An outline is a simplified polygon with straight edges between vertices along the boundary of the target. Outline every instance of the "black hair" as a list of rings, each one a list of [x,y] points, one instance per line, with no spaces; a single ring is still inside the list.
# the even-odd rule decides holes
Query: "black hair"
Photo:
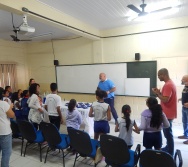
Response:
[[[57,84],[55,83],[51,83],[50,86],[51,91],[56,91],[57,89]]]
[[[71,113],[74,109],[76,105],[76,100],[75,99],[71,99],[68,105],[68,108]]]
[[[1,86],[0,88],[0,101],[3,97],[3,94],[4,90]]]
[[[24,90],[22,94],[23,97],[25,97],[29,90]]]
[[[12,101],[13,104],[14,102],[15,101],[19,101],[18,96],[18,92],[14,92],[12,95],[11,101]]]
[[[126,122],[126,128],[128,132],[130,125],[131,122],[130,117],[131,107],[128,105],[124,105],[122,108],[122,112],[124,116],[124,118]]]
[[[37,87],[37,86],[41,86],[40,85],[36,83],[32,83],[34,84],[31,84],[29,88],[29,93],[31,97],[32,95],[33,94],[37,94],[38,96]]]
[[[97,96],[101,99],[105,98],[106,96],[107,98],[107,94],[106,91],[105,91],[98,89],[95,91],[96,96]]]
[[[30,77],[29,83],[29,87],[31,85],[31,81],[35,79],[31,78]]]
[[[162,122],[162,108],[160,104],[159,106],[157,99],[154,97],[149,97],[147,100],[147,104],[152,114],[151,120],[150,123],[150,127],[157,128],[157,129],[161,126]]]
[[[5,90],[7,90],[12,86],[7,86],[6,85]]]

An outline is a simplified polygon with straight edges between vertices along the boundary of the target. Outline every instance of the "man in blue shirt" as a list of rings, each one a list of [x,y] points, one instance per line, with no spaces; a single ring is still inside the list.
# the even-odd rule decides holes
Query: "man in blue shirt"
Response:
[[[111,80],[106,78],[106,74],[104,73],[100,73],[99,76],[100,81],[98,85],[98,88],[102,90],[107,92],[107,98],[104,99],[104,102],[108,103],[110,106],[113,117],[115,120],[116,123],[117,121],[118,116],[116,111],[114,107],[114,92],[116,89],[116,88],[114,84]]]

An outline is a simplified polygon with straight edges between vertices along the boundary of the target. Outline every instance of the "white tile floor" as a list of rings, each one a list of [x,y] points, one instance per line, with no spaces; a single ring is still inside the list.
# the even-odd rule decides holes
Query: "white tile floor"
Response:
[[[62,167],[62,161],[61,154],[57,152],[54,153],[49,155],[47,159],[47,161],[44,165],[44,160],[46,149],[46,148],[42,151],[43,153],[43,162],[40,162],[39,157],[39,151],[35,148],[28,149],[25,157],[21,156],[20,155],[21,141],[18,139],[13,139],[13,149],[10,161],[10,167]],[[187,167],[188,165],[188,145],[183,144],[184,140],[176,138],[178,137],[176,136],[182,135],[182,125],[174,124],[173,123],[173,128],[175,145],[175,149],[180,149],[182,154],[183,160],[183,167]],[[77,161],[76,166],[79,167],[88,167],[93,166],[93,161],[89,158],[86,159],[80,158],[78,163]],[[69,167],[73,166],[75,155],[68,154],[65,158],[65,167]],[[137,144],[141,144],[142,145],[142,139],[143,133],[139,134],[134,134],[134,139],[135,143],[133,147],[134,150]],[[114,132],[114,123],[110,123],[111,130],[110,134],[114,135],[118,135],[119,134]],[[65,133],[66,129],[65,125],[62,125],[60,129],[61,133]],[[103,161],[96,166],[100,167],[104,167],[105,166],[105,162]],[[165,138],[163,141],[164,145],[165,143]],[[142,146],[142,151],[144,149]]]

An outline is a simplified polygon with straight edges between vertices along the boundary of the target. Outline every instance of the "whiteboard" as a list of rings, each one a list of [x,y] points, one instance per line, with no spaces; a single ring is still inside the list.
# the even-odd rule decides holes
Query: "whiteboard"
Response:
[[[150,78],[126,78],[125,81],[125,95],[136,96],[150,96]]]
[[[127,63],[112,63],[114,64],[108,63],[110,64],[104,64],[76,65],[72,65],[56,66],[56,77],[58,88],[58,92],[71,93],[83,93],[94,94],[99,82],[99,74],[102,72],[106,73],[107,78],[113,81],[116,87],[115,95],[125,95],[125,78],[127,78]]]

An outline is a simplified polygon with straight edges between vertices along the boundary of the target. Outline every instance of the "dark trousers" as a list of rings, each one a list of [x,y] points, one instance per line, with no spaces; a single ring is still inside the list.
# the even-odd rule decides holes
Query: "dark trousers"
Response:
[[[107,98],[103,100],[105,101],[104,102],[109,104],[110,106],[112,115],[116,122],[117,122],[117,120],[118,116],[116,111],[114,107],[114,98]]]
[[[49,114],[49,118],[50,122],[56,126],[59,131],[60,128],[60,123],[61,119],[60,121],[60,116],[50,116]]]
[[[166,151],[167,152],[173,156],[174,154],[174,142],[172,130],[172,120],[168,119],[170,126],[169,128],[164,128],[163,131],[165,137],[167,141],[166,144],[167,144],[162,150]]]

